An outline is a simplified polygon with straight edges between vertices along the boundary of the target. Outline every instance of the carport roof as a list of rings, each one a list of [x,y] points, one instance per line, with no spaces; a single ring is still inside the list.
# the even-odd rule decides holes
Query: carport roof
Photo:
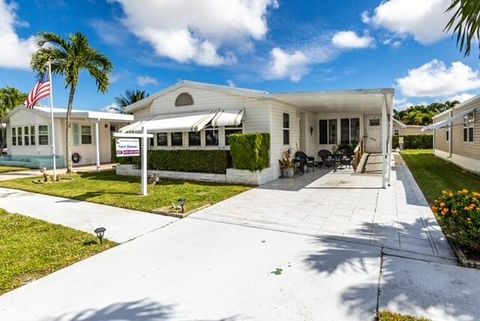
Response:
[[[293,105],[297,106],[306,110],[316,112],[320,111],[325,112],[350,112],[373,113],[378,113],[380,108],[385,105],[385,99],[392,99],[394,94],[394,88],[383,88],[381,89],[365,89],[351,90],[333,91],[311,92],[287,93],[270,94],[271,98]]]

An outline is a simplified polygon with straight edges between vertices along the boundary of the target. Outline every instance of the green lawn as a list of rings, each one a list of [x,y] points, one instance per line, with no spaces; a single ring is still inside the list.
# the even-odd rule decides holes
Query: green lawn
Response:
[[[408,315],[403,315],[386,311],[383,311],[379,313],[378,321],[430,321],[429,319],[421,318],[416,317]]]
[[[186,198],[186,210],[189,211],[208,204],[213,204],[250,189],[246,186],[184,181],[164,180],[160,183],[148,186],[149,196],[140,196],[140,178],[132,177],[117,176],[112,170],[108,172],[72,174],[70,180],[64,180],[54,183],[39,183],[37,178],[24,178],[15,180],[0,182],[0,187],[5,187],[18,189],[45,194],[93,202],[103,204],[149,212],[157,208],[167,207],[177,203],[179,198]]]
[[[57,270],[109,248],[116,244],[105,240],[102,245],[97,242],[97,238],[90,234],[16,214],[12,214],[0,209],[0,295],[31,281],[51,273]]]
[[[427,199],[431,203],[440,196],[443,190],[455,191],[465,189],[476,191],[480,191],[480,176],[468,172],[449,162],[443,160],[434,156],[431,150],[407,150],[401,152],[403,158],[412,173]]]
[[[0,165],[0,174],[3,173],[10,172],[14,172],[27,170],[27,168],[17,167],[6,166]]]

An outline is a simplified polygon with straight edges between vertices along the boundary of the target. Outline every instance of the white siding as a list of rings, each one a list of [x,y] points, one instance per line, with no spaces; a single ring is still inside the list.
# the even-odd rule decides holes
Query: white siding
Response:
[[[294,106],[271,100],[271,107],[271,164],[273,171],[274,178],[278,178],[280,175],[280,170],[278,160],[282,158],[285,151],[290,149],[292,158],[295,152],[300,149],[300,110]],[[287,112],[290,116],[290,145],[283,145],[283,114]]]

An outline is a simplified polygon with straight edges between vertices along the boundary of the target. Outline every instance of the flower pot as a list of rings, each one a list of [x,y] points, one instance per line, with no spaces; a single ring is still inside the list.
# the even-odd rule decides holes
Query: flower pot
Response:
[[[290,167],[286,168],[283,168],[282,171],[282,177],[285,178],[293,178],[294,176],[294,168]]]

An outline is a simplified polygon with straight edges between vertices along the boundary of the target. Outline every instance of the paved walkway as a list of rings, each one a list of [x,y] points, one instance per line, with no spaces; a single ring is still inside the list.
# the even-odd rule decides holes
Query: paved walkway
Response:
[[[296,182],[297,178],[291,180],[283,179],[239,195],[229,200],[217,204],[203,211],[193,214],[194,218],[245,225],[317,236],[341,237],[346,240],[381,246],[393,249],[450,259],[455,258],[452,251],[411,173],[406,166],[394,166],[392,172],[392,186],[387,189],[378,188],[380,177],[373,175],[353,175],[349,173],[327,173],[319,171],[307,174]]]
[[[176,221],[176,218],[124,209],[81,201],[32,193],[10,189],[0,188],[0,207],[10,212],[23,214],[53,223],[59,224],[77,229],[86,232],[93,233],[94,229],[101,226],[106,228],[105,238],[109,239],[116,242],[124,242],[162,227]]]

